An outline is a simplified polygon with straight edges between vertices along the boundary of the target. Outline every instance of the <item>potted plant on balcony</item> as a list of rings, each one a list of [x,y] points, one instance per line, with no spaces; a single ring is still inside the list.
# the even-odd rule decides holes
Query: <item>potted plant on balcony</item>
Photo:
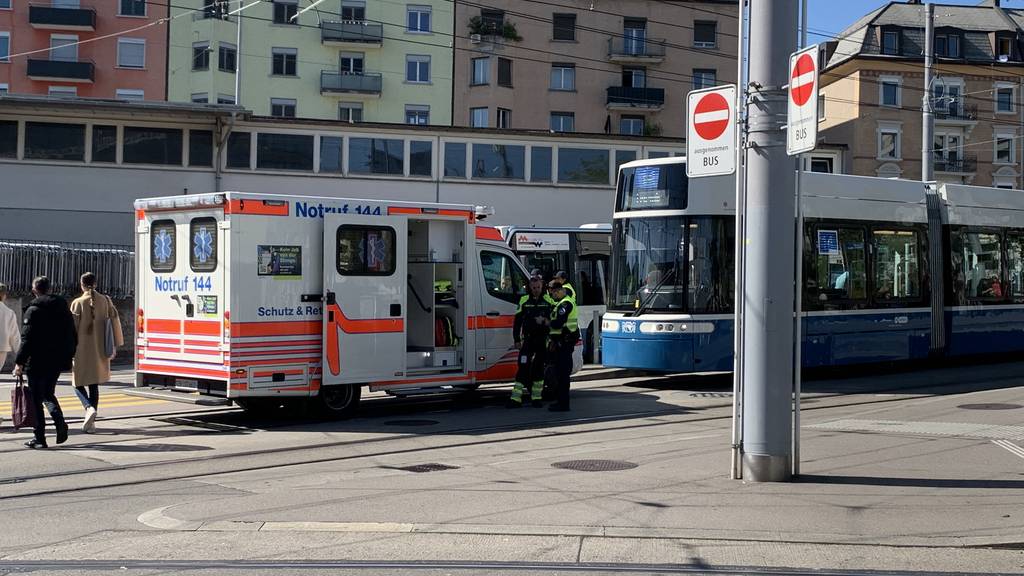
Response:
[[[471,36],[488,37],[497,37],[518,42],[522,40],[514,23],[506,21],[499,25],[492,21],[485,20],[480,16],[472,16],[469,21],[468,26]]]

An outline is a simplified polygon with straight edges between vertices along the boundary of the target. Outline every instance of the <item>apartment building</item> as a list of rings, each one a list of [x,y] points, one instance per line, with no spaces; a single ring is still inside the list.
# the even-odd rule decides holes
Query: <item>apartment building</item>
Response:
[[[171,14],[183,16],[172,21],[168,81],[171,101],[237,103],[259,115],[354,121],[451,125],[451,67],[452,3],[446,0],[411,0],[407,2],[378,2],[371,0],[335,0],[317,3],[306,0],[277,0],[261,2],[226,0],[176,0]]]
[[[737,1],[560,0],[540,1],[490,0],[484,4],[455,0],[455,50],[454,125],[460,126],[679,137],[685,136],[685,96],[688,90],[736,81]]]
[[[0,93],[11,93],[114,98],[129,100],[164,100],[166,96],[167,30],[158,22],[168,14],[167,3],[149,0],[55,0],[48,2],[30,2],[26,0],[0,0]]]
[[[824,108],[819,114],[819,148],[813,155],[814,169],[864,175],[916,179],[921,178],[922,97],[925,93],[923,69],[925,7],[917,1],[893,2],[868,14],[823,47],[821,85]],[[1022,169],[1021,138],[1022,131],[1021,82],[1024,77],[1024,10],[1009,9],[991,1],[979,6],[935,5],[934,78],[929,90],[935,117],[934,140],[931,146],[935,180],[1020,189]]]

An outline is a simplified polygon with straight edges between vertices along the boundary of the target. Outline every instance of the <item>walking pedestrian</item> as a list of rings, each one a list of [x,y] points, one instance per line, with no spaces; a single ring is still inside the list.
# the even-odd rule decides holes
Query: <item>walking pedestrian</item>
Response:
[[[17,351],[20,344],[20,332],[15,312],[8,307],[5,303],[8,293],[8,287],[4,284],[0,283],[0,370],[5,364],[8,354]]]
[[[71,307],[77,338],[77,346],[72,373],[72,383],[85,411],[82,430],[87,433],[95,433],[95,421],[98,415],[99,385],[111,381],[110,362],[118,347],[124,343],[118,313],[110,298],[96,290],[97,278],[91,271],[81,275],[80,283],[83,294],[72,302]]]
[[[25,444],[29,449],[47,449],[43,408],[47,408],[56,429],[56,441],[59,445],[67,440],[68,428],[55,393],[56,384],[61,372],[70,370],[77,343],[74,322],[67,303],[62,297],[50,294],[50,280],[43,275],[33,279],[32,290],[35,297],[23,314],[21,341],[14,370],[15,377],[27,374],[35,419],[34,438]]]

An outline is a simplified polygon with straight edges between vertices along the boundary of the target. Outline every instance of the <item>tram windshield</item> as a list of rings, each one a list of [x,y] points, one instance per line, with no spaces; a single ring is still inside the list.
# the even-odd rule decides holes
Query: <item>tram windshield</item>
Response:
[[[705,216],[672,216],[664,217],[618,219],[613,223],[612,267],[613,299],[609,306],[611,310],[687,313],[730,313],[733,307],[733,261],[734,231],[732,217]]]

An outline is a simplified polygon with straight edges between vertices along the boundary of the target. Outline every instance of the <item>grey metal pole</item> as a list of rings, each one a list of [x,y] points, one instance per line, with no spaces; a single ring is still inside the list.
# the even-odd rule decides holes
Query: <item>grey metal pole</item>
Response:
[[[798,0],[754,0],[750,5],[749,74],[752,88],[748,116],[746,235],[744,242],[745,294],[743,365],[743,478],[754,481],[788,481],[791,477],[792,441],[792,397],[794,346],[794,323],[793,319],[795,263],[794,253],[795,173],[785,148],[786,140],[782,128],[786,121],[788,70],[789,56],[797,42]]]
[[[242,47],[241,43],[242,37],[242,21],[243,17],[241,13],[243,9],[243,4],[244,0],[239,0],[239,12],[236,16],[237,21],[236,30],[236,63],[234,93],[234,104],[237,106],[241,105],[240,100],[241,72],[241,65]]]
[[[922,98],[922,169],[921,180],[927,182],[934,180],[933,163],[934,118],[932,110],[932,99],[931,95],[934,33],[934,5],[930,3],[926,5],[925,42],[924,67],[924,90]]]
[[[795,344],[794,357],[793,407],[792,473],[795,477],[800,475],[800,432],[802,381],[802,297],[803,278],[802,263],[803,240],[802,183],[805,155],[797,155],[796,189],[795,264],[796,279],[794,340]],[[801,23],[800,28],[800,49],[807,48],[808,4],[808,0],[802,0],[800,12]]]
[[[745,233],[743,216],[745,203],[744,168],[743,164],[744,152],[744,118],[746,110],[747,88],[744,79],[744,40],[746,36],[746,9],[749,0],[743,0],[739,3],[737,45],[737,83],[736,120],[737,124],[736,165],[735,233],[734,260],[735,277],[734,312],[734,356],[730,479],[742,479],[742,432],[741,428],[742,406],[740,402],[742,395],[742,327],[744,282],[743,277],[743,240]]]

